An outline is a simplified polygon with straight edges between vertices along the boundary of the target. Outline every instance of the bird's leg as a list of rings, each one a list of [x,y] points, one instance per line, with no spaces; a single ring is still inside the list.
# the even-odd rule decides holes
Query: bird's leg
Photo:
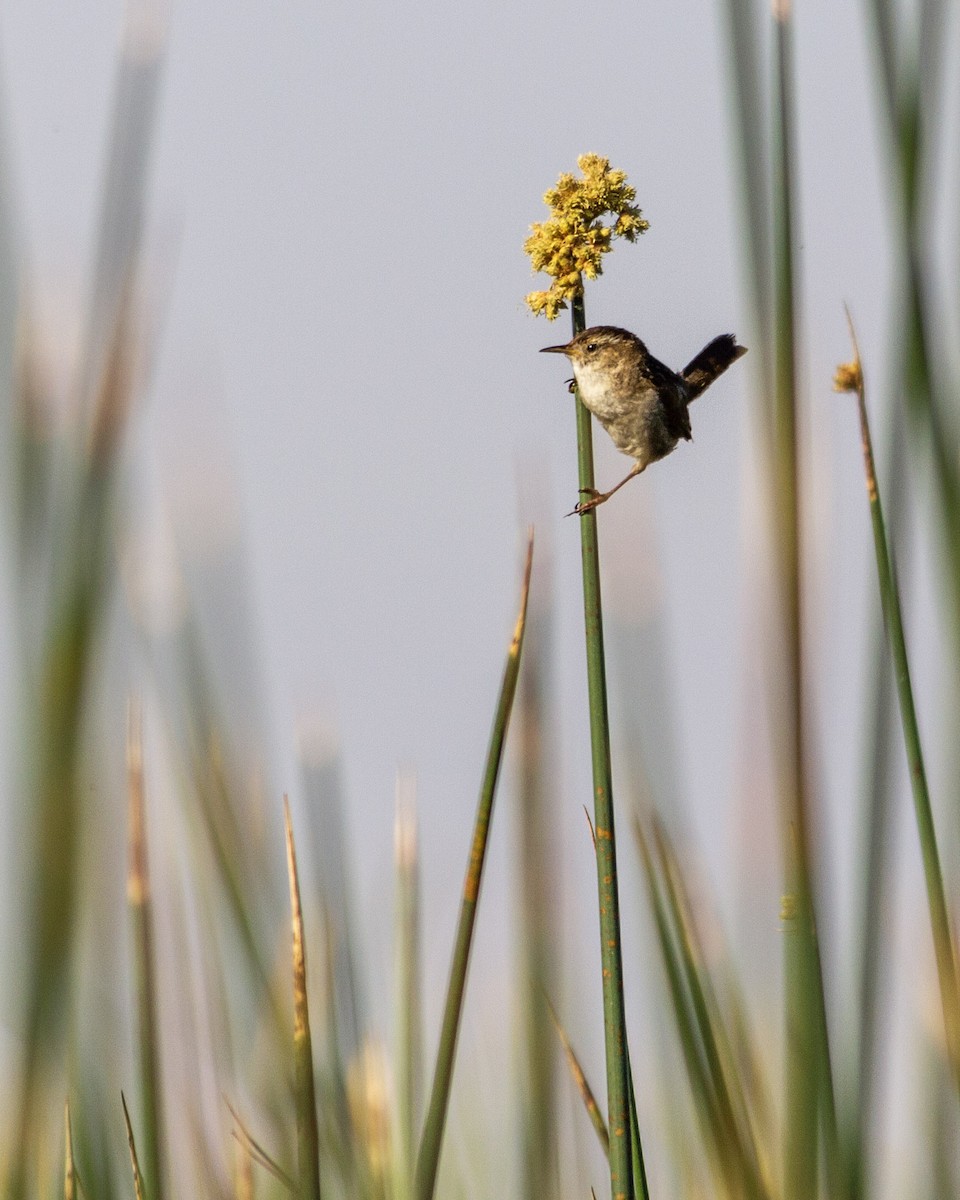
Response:
[[[587,512],[605,502],[633,478],[644,470],[644,466],[639,461],[634,463],[633,467],[626,477],[606,493],[600,493],[592,489],[581,489],[581,492],[591,498],[579,502],[574,510],[566,515],[582,515]]]

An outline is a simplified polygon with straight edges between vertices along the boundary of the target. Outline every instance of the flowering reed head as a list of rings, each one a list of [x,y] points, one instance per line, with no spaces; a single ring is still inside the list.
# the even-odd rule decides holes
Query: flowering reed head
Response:
[[[858,357],[852,361],[838,366],[835,372],[834,381],[834,391],[841,393],[851,392],[858,393],[862,390],[863,383],[862,368]]]
[[[635,204],[636,191],[627,181],[624,171],[612,170],[608,159],[594,154],[579,156],[580,180],[569,174],[561,175],[555,187],[546,192],[544,200],[552,212],[548,220],[531,226],[531,233],[523,245],[535,271],[544,271],[555,280],[548,290],[529,293],[525,302],[535,314],[543,313],[552,321],[570,300],[583,291],[583,277],[594,279],[602,273],[601,259],[611,248],[613,238],[622,237],[632,242],[650,227]],[[614,219],[605,225],[601,219],[608,215]]]

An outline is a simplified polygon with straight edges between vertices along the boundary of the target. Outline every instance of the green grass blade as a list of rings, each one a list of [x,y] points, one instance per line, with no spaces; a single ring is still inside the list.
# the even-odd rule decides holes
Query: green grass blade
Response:
[[[417,1200],[431,1200],[434,1195],[452,1078],[458,1032],[490,823],[508,726],[519,674],[533,557],[533,535],[528,543],[519,614],[505,666],[488,752],[484,777],[476,815],[470,858],[468,862],[431,1094],[417,1160],[414,1194]]]
[[[634,1193],[627,1070],[627,1047],[612,776],[596,508],[576,518],[580,524],[585,633],[594,797],[594,820],[600,930],[608,1117],[611,1145],[609,1156],[612,1200],[632,1200]],[[576,395],[579,489],[594,489],[594,482],[591,415]],[[574,336],[586,327],[582,294],[572,301],[572,322]]]
[[[310,1030],[307,985],[305,944],[296,857],[289,803],[284,797],[284,819],[291,906],[294,1015],[294,1062],[295,1080],[294,1093],[297,1131],[299,1186],[300,1200],[320,1200],[320,1176],[319,1143],[312,1046]]]

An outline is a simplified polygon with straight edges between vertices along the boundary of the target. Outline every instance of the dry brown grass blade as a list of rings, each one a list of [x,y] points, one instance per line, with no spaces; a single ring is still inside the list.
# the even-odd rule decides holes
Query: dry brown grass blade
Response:
[[[288,799],[284,796],[284,818],[291,907],[293,976],[295,1097],[297,1126],[299,1185],[304,1200],[320,1200],[319,1140],[311,1037],[310,1032],[304,935],[295,847]]]
[[[570,1072],[605,1155],[609,1155],[609,1132],[594,1093],[587,1080],[583,1069],[552,1004],[548,1001],[549,1011],[568,1065]]]
[[[134,1135],[124,1095],[121,1091],[121,1099],[128,1144],[134,1181],[136,1200],[144,1200],[145,1194],[142,1177],[139,1165]]]

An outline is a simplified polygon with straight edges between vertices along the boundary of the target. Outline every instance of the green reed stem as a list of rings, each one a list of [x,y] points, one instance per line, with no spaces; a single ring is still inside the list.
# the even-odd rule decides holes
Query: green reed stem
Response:
[[[507,657],[489,745],[484,776],[475,819],[474,832],[467,868],[431,1094],[417,1161],[414,1191],[415,1200],[431,1200],[435,1192],[442,1142],[448,1107],[460,1021],[492,811],[519,673],[533,556],[532,532],[528,544],[519,615]]]
[[[949,1062],[955,1083],[960,1089],[960,988],[942,874],[913,695],[895,570],[890,555],[877,479],[865,399],[865,389],[855,335],[851,323],[858,373],[856,388],[865,471],[884,620],[893,663],[920,845],[942,1005]]]
[[[164,1174],[164,1157],[165,1143],[155,965],[152,903],[146,832],[145,790],[140,710],[131,705],[127,742],[129,852],[128,899],[134,928],[134,953],[137,990],[137,1009],[144,1162],[152,1200],[162,1200],[166,1193]]]
[[[627,1049],[609,725],[604,648],[596,508],[580,516],[583,593],[594,795],[595,840],[598,882],[610,1156],[611,1190],[614,1200],[627,1200],[635,1195],[630,1132]],[[576,403],[579,479],[580,489],[594,489],[591,416],[577,395]],[[582,296],[573,300],[572,319],[574,336],[587,327]]]
[[[871,1161],[866,1149],[876,1121],[880,1022],[880,981],[886,965],[885,912],[895,884],[889,834],[892,815],[892,740],[888,733],[893,716],[893,682],[889,669],[885,627],[882,608],[871,606],[868,661],[869,669],[867,720],[862,778],[863,798],[860,895],[859,899],[856,992],[858,1016],[848,1102],[845,1150],[848,1200],[866,1200],[871,1191]],[[901,510],[904,478],[902,442],[902,409],[891,411],[892,423],[887,440],[886,467],[882,477],[886,478],[893,517]],[[896,531],[891,520],[889,541],[896,543]]]

